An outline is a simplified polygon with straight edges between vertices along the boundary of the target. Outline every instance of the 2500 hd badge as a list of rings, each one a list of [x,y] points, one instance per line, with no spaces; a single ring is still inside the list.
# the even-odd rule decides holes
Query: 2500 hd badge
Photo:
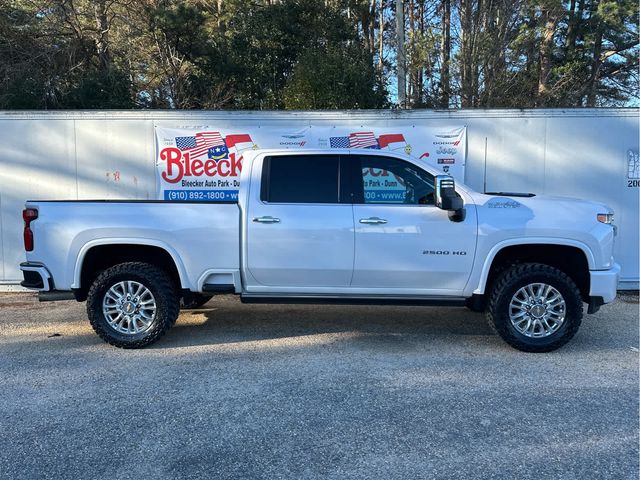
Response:
[[[467,255],[467,251],[459,251],[437,250],[423,250],[423,255],[458,255],[462,256]]]

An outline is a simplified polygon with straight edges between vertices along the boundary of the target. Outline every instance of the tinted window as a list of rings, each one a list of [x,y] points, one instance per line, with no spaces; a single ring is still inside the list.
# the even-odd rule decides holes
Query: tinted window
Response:
[[[434,177],[423,170],[407,162],[393,158],[370,156],[359,156],[361,183],[363,192],[360,203],[377,204],[434,205]]]
[[[286,156],[267,157],[263,172],[263,184],[262,199],[269,202],[280,203],[338,203],[339,167],[339,156],[286,155]]]

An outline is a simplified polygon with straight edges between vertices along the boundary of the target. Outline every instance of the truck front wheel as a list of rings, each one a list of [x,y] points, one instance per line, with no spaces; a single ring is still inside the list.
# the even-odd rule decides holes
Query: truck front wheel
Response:
[[[575,334],[580,326],[583,314],[583,306],[580,293],[574,281],[562,271],[548,265],[529,263],[514,266],[503,272],[496,281],[490,294],[487,315],[489,321],[503,339],[514,348],[528,352],[546,352],[554,350],[566,344]]]
[[[106,342],[119,348],[140,348],[155,342],[171,328],[177,319],[180,307],[178,292],[169,275],[163,270],[153,265],[137,262],[129,262],[116,265],[103,271],[92,284],[87,296],[87,310],[90,323],[97,334]]]

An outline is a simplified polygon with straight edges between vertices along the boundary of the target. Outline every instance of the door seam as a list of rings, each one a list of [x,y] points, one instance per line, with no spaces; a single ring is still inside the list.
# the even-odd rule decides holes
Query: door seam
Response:
[[[349,283],[349,287],[353,287],[353,281],[355,273],[356,253],[356,234],[355,215],[355,211],[354,204],[351,204],[352,212],[352,218],[353,246],[352,269],[351,277]]]

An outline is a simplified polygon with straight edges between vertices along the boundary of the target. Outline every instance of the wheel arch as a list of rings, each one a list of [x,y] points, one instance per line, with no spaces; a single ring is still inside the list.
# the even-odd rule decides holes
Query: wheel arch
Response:
[[[191,287],[185,268],[175,250],[163,242],[155,240],[130,238],[111,238],[91,241],[84,244],[77,255],[73,275],[73,282],[71,288],[77,291],[81,297],[85,296],[90,286],[91,278],[99,268],[104,268],[128,261],[144,261],[167,269],[174,280],[182,289],[190,289]]]
[[[491,250],[484,261],[480,280],[477,289],[473,291],[473,295],[484,295],[494,279],[504,266],[511,265],[515,263],[532,262],[544,263],[562,270],[576,282],[585,302],[589,299],[590,276],[589,271],[595,264],[594,256],[588,246],[582,242],[565,239],[513,239],[496,244]]]

